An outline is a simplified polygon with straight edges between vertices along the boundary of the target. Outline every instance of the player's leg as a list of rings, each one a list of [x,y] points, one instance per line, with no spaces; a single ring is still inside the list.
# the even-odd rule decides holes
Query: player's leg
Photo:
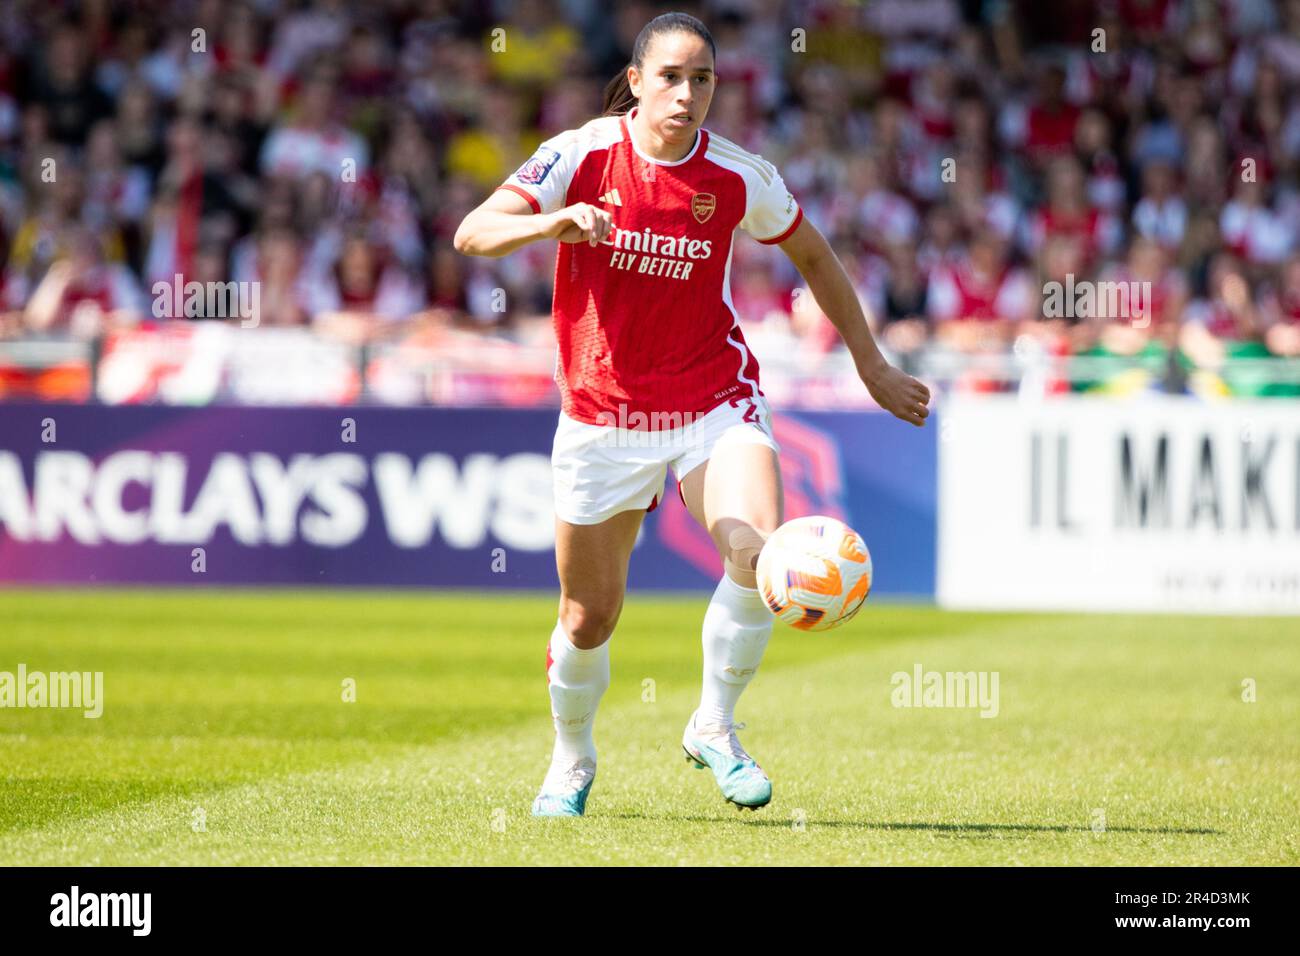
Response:
[[[716,444],[709,459],[682,479],[682,497],[693,517],[708,530],[721,559],[724,571],[706,612],[703,631],[704,651],[704,682],[699,712],[702,723],[728,725],[733,721],[736,702],[754,676],[771,635],[774,620],[756,588],[755,566],[765,538],[783,521],[783,500],[777,452],[766,445],[748,441]]]
[[[704,665],[700,706],[688,724],[682,745],[699,766],[711,766],[725,797],[739,806],[756,808],[770,802],[771,782],[739,743],[735,735],[734,712],[737,701],[755,675],[771,635],[774,619],[756,590],[754,569],[764,540],[783,520],[783,498],[778,459],[768,420],[759,427],[750,423],[729,426],[723,437],[707,446],[708,459],[690,469],[681,479],[682,498],[693,517],[709,532],[721,559],[723,573],[706,610],[702,634]]]
[[[540,815],[582,815],[595,770],[595,750],[592,731],[598,704],[609,683],[609,640],[622,608],[629,560],[645,512],[657,506],[667,467],[664,453],[647,449],[621,428],[580,423],[561,411],[551,458],[556,515],[556,560],[561,589],[557,618],[547,650],[547,678],[556,736],[551,767],[533,811]]]
[[[561,589],[557,623],[548,647],[548,675],[557,723],[556,756],[566,757],[596,756],[592,742],[592,724],[599,701],[609,682],[609,641],[623,606],[629,558],[644,515],[644,510],[625,510],[598,524],[578,525],[556,518],[556,557]]]
[[[556,557],[561,589],[556,625],[549,640],[547,652],[547,678],[555,736],[551,765],[533,810],[537,815],[578,815],[584,811],[586,795],[594,778],[596,761],[593,728],[598,705],[610,682],[609,641],[623,605],[628,563],[645,509],[625,510],[599,523],[583,525],[556,518]]]

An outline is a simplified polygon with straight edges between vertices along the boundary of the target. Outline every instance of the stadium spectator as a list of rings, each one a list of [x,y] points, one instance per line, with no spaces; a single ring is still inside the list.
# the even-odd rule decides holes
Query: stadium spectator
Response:
[[[368,166],[369,149],[363,138],[340,123],[334,116],[336,102],[335,81],[332,71],[322,60],[303,85],[293,115],[273,128],[264,145],[260,160],[261,170],[269,176],[301,178],[313,172],[320,172],[332,177],[361,176]]]
[[[111,114],[111,100],[95,81],[86,47],[88,37],[71,22],[55,28],[44,50],[43,60],[37,64],[33,85],[33,99],[42,105],[49,119],[49,128],[53,140],[68,145],[78,145],[84,142],[87,132],[96,121]]]
[[[383,325],[402,321],[424,309],[423,291],[398,263],[393,262],[386,247],[371,241],[364,233],[353,233],[346,240],[334,266],[311,283],[309,307],[318,328],[330,331],[334,337],[356,342],[366,341]]]
[[[67,255],[56,259],[50,266],[28,301],[24,320],[31,331],[41,333],[65,331],[82,338],[94,336],[114,324],[134,324],[146,313],[146,303],[143,293],[127,266],[106,260],[100,239],[92,230],[82,227],[71,227],[66,241]]]
[[[986,228],[976,233],[970,244],[968,253],[953,265],[939,267],[931,273],[926,299],[930,317],[934,320],[936,336],[940,342],[963,351],[992,351],[1008,344],[1018,324],[1031,318],[1038,299],[1027,273],[1009,263],[1007,243],[991,229]]]
[[[1198,365],[1212,369],[1220,368],[1225,357],[1243,345],[1258,341],[1260,333],[1260,319],[1249,284],[1239,261],[1229,251],[1216,254],[1210,266],[1207,295],[1192,302],[1188,309],[1181,335],[1181,347]]]
[[[926,345],[930,334],[927,300],[928,288],[919,262],[915,244],[900,243],[891,246],[888,253],[889,269],[883,292],[881,307],[878,311],[884,343],[898,355],[911,357]]]
[[[1289,358],[1300,357],[1300,253],[1291,257],[1282,270],[1280,283],[1266,293],[1263,311],[1264,340],[1270,352],[1275,355]]]
[[[1186,226],[1187,216],[1186,206],[1176,191],[1175,172],[1170,163],[1157,160],[1148,164],[1143,171],[1143,193],[1133,212],[1133,225],[1136,232],[1144,238],[1154,240],[1169,248],[1176,248],[1181,244]]]
[[[1088,201],[1082,167],[1072,154],[1052,160],[1047,172],[1047,203],[1032,212],[1023,226],[1022,245],[1028,255],[1038,255],[1048,240],[1062,236],[1078,240],[1083,251],[1083,263],[1086,268],[1092,268],[1100,257],[1112,255],[1120,246],[1122,239],[1122,224],[1118,218],[1103,211]]]

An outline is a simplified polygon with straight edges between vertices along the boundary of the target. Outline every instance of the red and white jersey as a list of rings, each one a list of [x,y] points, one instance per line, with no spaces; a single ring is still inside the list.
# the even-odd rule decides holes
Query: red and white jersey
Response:
[[[937,321],[967,320],[992,321],[1001,319],[1020,320],[1028,316],[1032,303],[1032,291],[1027,276],[1020,270],[1005,265],[998,273],[985,275],[976,271],[967,258],[953,265],[936,268],[931,274],[927,292],[927,305],[930,316]]]
[[[1049,205],[1033,211],[1025,222],[1023,247],[1031,254],[1036,255],[1048,240],[1057,237],[1073,238],[1080,241],[1087,261],[1091,262],[1099,256],[1112,254],[1118,247],[1123,237],[1122,223],[1117,216],[1095,207],[1088,207],[1078,213],[1063,212]]]
[[[652,430],[683,424],[725,402],[759,395],[758,364],[745,343],[732,302],[729,284],[733,233],[738,226],[763,243],[783,242],[797,227],[804,214],[773,165],[723,138],[700,128],[693,148],[681,161],[661,162],[644,155],[632,140],[628,125],[636,110],[625,116],[601,117],[549,139],[501,187],[525,196],[536,213],[549,213],[583,201],[611,212],[614,230],[594,248],[588,243],[559,243],[554,284],[553,316],[558,347],[555,375],[566,415],[580,422]]]

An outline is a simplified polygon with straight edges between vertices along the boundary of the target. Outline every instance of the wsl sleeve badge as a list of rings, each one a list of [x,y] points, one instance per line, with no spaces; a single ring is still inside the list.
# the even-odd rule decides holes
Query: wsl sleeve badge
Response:
[[[522,165],[516,173],[516,177],[520,182],[532,185],[538,185],[542,183],[560,157],[560,153],[555,150],[545,146],[540,146],[531,158]]]

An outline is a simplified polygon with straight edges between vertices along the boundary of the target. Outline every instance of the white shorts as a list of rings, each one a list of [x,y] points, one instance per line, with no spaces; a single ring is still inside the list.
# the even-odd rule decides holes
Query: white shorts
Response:
[[[575,421],[561,410],[552,452],[552,470],[556,516],[572,524],[597,524],[624,510],[653,511],[660,502],[668,466],[672,467],[681,496],[680,482],[690,471],[710,458],[715,447],[722,443],[758,443],[780,452],[774,437],[770,407],[763,396],[724,402],[704,415],[674,428],[651,431],[630,429],[614,425],[595,425]]]

